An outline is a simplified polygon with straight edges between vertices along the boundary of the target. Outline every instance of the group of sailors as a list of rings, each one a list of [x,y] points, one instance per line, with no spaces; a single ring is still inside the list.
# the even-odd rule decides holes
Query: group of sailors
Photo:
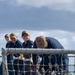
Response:
[[[62,54],[56,54],[51,56],[51,58],[48,57],[51,55],[47,54],[40,55],[38,54],[21,54],[23,53],[18,54],[14,53],[16,54],[8,54],[7,57],[7,61],[8,71],[9,75],[39,75],[43,74],[43,70],[42,72],[43,69],[45,73],[44,75],[50,75],[50,71],[55,71],[55,70],[60,72],[60,75],[61,75],[62,70],[63,71],[67,72],[68,70],[68,65],[67,67],[69,60],[67,54],[66,54],[62,56]],[[14,33],[9,34],[5,34],[5,40],[7,41],[6,46],[6,48],[44,48],[51,49],[49,48],[54,49],[64,49],[64,48],[60,43],[59,41],[54,38],[50,37],[41,36],[37,36],[33,42],[30,38],[30,33],[29,35],[28,31],[23,31],[21,36],[24,41],[23,43],[19,40],[18,39],[16,34]],[[2,64],[1,62],[0,71],[1,75],[3,74]],[[50,68],[51,65],[55,65],[56,64],[60,65],[59,67],[58,68],[54,66],[53,66]],[[59,75],[57,72],[56,75]],[[62,65],[63,63],[63,66],[60,66]],[[18,64],[20,65],[17,65]],[[47,71],[49,72],[46,72]]]

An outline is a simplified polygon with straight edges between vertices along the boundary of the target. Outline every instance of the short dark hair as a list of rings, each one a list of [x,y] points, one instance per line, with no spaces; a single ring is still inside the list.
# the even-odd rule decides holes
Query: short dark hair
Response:
[[[29,31],[22,31],[22,35],[23,37],[25,33],[27,35],[30,36],[28,32]]]
[[[5,37],[6,38],[11,36],[9,34],[5,34],[4,38]]]

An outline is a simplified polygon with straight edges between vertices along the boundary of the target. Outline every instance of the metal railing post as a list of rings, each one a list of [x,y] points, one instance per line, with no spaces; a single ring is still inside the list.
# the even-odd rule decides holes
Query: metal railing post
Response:
[[[7,66],[6,54],[5,48],[4,50],[2,47],[2,63],[3,75],[8,75]]]

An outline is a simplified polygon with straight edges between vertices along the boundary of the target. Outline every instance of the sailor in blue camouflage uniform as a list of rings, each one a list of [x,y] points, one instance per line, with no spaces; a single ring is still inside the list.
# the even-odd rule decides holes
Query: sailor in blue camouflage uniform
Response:
[[[11,42],[10,37],[10,35],[9,34],[5,34],[4,39],[5,37],[6,42],[7,42],[5,46],[7,48],[9,48]],[[0,69],[0,74],[2,75],[3,74],[3,70],[2,72],[3,68],[2,70],[2,64],[1,62]]]
[[[63,73],[65,75],[67,73],[64,73],[68,71],[68,66],[67,66],[69,62],[68,56],[66,54],[64,55],[58,54],[52,55],[54,54],[50,55],[48,54],[44,54],[42,55],[38,55],[38,58],[36,58],[36,55],[34,55],[33,60],[34,64],[38,65],[36,66],[37,70],[38,68],[39,70],[42,74],[44,70],[44,74],[47,70],[47,73],[44,75],[50,74],[48,75],[52,74],[48,72],[53,71],[57,71],[56,75],[60,75],[57,73],[61,73],[59,74],[62,75],[62,71],[66,71]],[[34,48],[44,48],[51,49],[49,48],[54,49],[64,49],[64,47],[55,39],[51,37],[37,36],[39,37],[36,37],[34,44]],[[57,67],[53,66],[56,64],[60,66]],[[63,67],[62,65],[63,63]],[[52,68],[51,66],[52,64]],[[37,60],[37,61],[36,62],[36,60]],[[50,64],[51,64],[51,65],[50,66]]]
[[[5,47],[8,48],[9,48],[9,47],[11,43],[10,35],[8,34],[6,34],[5,37],[5,39],[7,42]]]
[[[28,32],[29,31],[23,31],[22,34],[22,39],[24,40],[23,45],[22,43],[23,48],[32,48],[33,46],[33,42],[30,38],[30,36]]]
[[[20,56],[18,55],[20,54],[8,54],[7,59],[8,66],[9,74],[9,75],[13,75],[17,72],[14,72],[14,67],[13,62],[14,64],[14,56],[15,58]],[[15,33],[11,33],[10,36],[11,42],[8,48],[22,48],[22,43],[17,39],[17,35]]]
[[[22,43],[22,47],[25,48],[33,48],[33,42],[30,38],[30,36],[28,32],[29,31],[22,31],[22,39],[25,41]],[[25,55],[27,54],[23,55],[26,57],[24,58],[28,58],[27,59],[32,57],[32,54],[29,54]]]

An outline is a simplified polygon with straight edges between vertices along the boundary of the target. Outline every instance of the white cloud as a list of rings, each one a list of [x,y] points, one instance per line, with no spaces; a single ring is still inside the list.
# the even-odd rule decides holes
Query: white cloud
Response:
[[[67,38],[63,38],[61,39],[60,37],[59,41],[63,44],[65,45],[63,46],[67,45],[68,41],[68,39]]]
[[[73,38],[73,41],[75,41],[75,36],[71,37]]]
[[[12,2],[18,5],[23,5],[33,7],[41,7],[45,6],[51,8],[51,9],[60,10],[73,11],[75,11],[74,6],[75,8],[75,0],[9,0]]]

